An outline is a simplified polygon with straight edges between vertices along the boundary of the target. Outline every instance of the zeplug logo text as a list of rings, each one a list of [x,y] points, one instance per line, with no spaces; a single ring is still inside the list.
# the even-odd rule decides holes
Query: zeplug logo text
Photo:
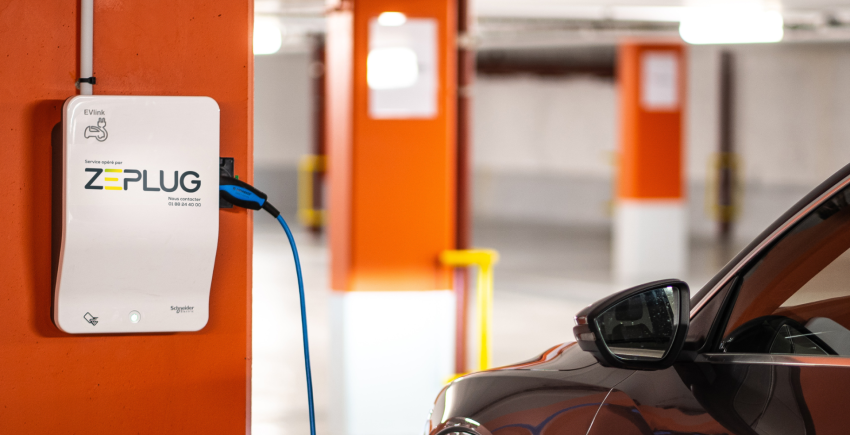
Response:
[[[190,193],[198,191],[201,186],[201,181],[197,172],[191,171],[182,172],[182,176],[178,171],[174,171],[174,176],[173,181],[170,186],[166,186],[165,175],[165,171],[159,170],[159,187],[148,185],[148,170],[141,171],[133,169],[115,169],[85,168],[85,172],[90,172],[94,174],[85,186],[85,189],[102,190],[128,190],[131,183],[142,181],[142,191],[158,191],[173,192],[180,188],[184,191]],[[105,172],[108,174],[102,180],[106,182],[117,182],[119,185],[95,185],[100,175]],[[121,173],[125,174],[123,177],[123,187],[118,177]],[[129,174],[135,175],[135,177],[130,176]]]

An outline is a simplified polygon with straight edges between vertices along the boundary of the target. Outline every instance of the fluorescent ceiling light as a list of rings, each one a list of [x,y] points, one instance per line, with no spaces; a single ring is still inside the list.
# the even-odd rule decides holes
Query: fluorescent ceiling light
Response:
[[[407,88],[413,86],[418,78],[418,61],[416,53],[411,49],[403,47],[373,49],[367,57],[367,81],[370,89],[392,89]]]
[[[280,50],[282,43],[282,36],[280,24],[276,19],[256,17],[254,25],[253,44],[253,53],[256,55],[261,55],[274,54]]]
[[[406,21],[406,15],[400,12],[384,12],[379,15],[378,19],[378,23],[383,26],[399,26],[403,25]]]
[[[768,11],[756,6],[741,5],[737,6],[728,4],[721,6],[692,7],[686,12],[680,23],[679,31],[682,39],[691,44],[724,44],[747,43],[769,43],[782,41],[783,35],[783,17],[778,11]]]

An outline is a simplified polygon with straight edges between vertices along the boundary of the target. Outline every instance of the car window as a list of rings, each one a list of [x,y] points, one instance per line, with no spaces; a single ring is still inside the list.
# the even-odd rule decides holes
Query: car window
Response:
[[[825,300],[843,297],[850,295],[850,256],[850,250],[843,253],[812,278],[797,291],[779,307],[784,308],[798,306]]]
[[[833,196],[802,219],[779,239],[744,273],[720,348],[726,352],[850,356],[850,189],[844,189]]]

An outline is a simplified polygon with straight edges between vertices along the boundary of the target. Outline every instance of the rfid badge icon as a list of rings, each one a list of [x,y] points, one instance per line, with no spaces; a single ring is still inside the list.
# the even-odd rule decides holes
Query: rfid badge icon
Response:
[[[106,124],[105,118],[98,118],[97,126],[89,126],[85,128],[84,135],[85,138],[94,138],[100,142],[104,142],[108,138],[108,134],[105,128]]]
[[[84,315],[84,319],[93,326],[96,326],[98,322],[98,317],[95,317],[88,312]]]

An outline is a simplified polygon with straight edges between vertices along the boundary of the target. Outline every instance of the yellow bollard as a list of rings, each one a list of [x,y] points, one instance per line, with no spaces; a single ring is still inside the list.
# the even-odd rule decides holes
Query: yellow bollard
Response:
[[[318,228],[324,225],[324,210],[316,209],[313,208],[314,187],[314,173],[325,171],[325,156],[307,155],[303,156],[298,166],[298,218],[303,225],[312,228]]]
[[[719,222],[734,222],[740,214],[743,192],[741,180],[741,167],[740,156],[735,153],[716,153],[710,157],[707,175],[705,205],[706,209],[713,219]],[[719,179],[721,171],[729,171],[732,185],[732,195],[730,204],[720,204],[720,192]]]
[[[468,267],[473,265],[478,267],[476,291],[476,306],[479,320],[480,336],[479,371],[483,371],[490,367],[491,350],[490,345],[493,292],[493,266],[499,261],[499,255],[497,251],[490,249],[473,249],[469,250],[450,250],[442,252],[440,259],[442,264],[453,267]],[[463,375],[458,373],[451,380]]]

